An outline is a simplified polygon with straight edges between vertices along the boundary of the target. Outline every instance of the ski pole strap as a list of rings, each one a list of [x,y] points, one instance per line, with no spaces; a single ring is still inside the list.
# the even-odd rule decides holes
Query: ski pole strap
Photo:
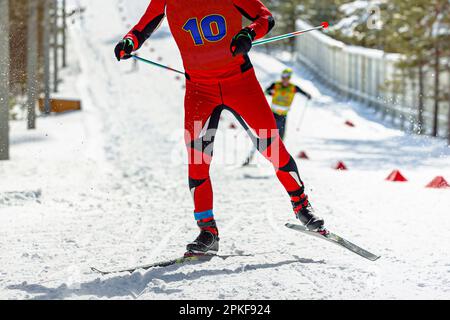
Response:
[[[140,57],[136,55],[132,54],[131,57],[139,61],[152,65],[162,68],[167,70],[172,71],[176,73],[181,74],[186,76],[185,72],[175,69],[159,63],[146,59]]]

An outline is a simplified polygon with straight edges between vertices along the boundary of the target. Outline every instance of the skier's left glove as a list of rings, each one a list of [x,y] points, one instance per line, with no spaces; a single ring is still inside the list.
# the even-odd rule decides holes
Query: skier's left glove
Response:
[[[125,38],[118,43],[115,48],[115,55],[118,61],[127,59],[131,58],[131,53],[133,52],[134,48],[134,44],[132,40],[128,38]]]
[[[250,51],[252,47],[252,43],[256,36],[256,34],[254,30],[250,28],[243,28],[237,35],[233,37],[230,48],[231,53],[235,56],[239,54],[246,54]]]

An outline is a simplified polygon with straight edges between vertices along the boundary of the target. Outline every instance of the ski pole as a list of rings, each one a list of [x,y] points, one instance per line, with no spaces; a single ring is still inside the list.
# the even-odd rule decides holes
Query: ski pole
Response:
[[[295,37],[308,32],[316,30],[326,29],[330,26],[328,22],[323,22],[320,26],[304,30],[297,31],[290,33],[266,39],[264,39],[253,42],[253,46],[257,46],[277,41],[290,38]]]
[[[329,27],[328,22],[323,22],[320,26],[309,29],[294,32],[274,37],[260,40],[253,42],[253,46],[257,46],[277,41],[290,38],[295,37],[308,32],[315,30],[325,29]],[[145,59],[133,54],[129,55],[135,59],[142,62],[155,66],[174,72],[179,74],[186,75],[185,72],[178,70],[156,62],[146,59]]]
[[[306,101],[304,109],[302,114],[300,118],[298,123],[297,124],[296,131],[299,132],[301,127],[302,127],[303,123],[305,119],[306,115],[309,105],[309,101],[310,100]]]
[[[171,71],[175,72],[179,74],[185,75],[185,72],[175,69],[159,63],[146,59],[145,59],[133,54],[131,54],[131,57],[139,61],[152,65],[165,69]]]

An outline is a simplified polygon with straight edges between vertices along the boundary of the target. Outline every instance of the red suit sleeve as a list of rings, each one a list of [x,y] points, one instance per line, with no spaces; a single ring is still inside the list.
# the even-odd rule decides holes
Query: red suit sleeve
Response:
[[[145,13],[139,22],[125,37],[130,39],[133,41],[135,50],[139,49],[142,45],[152,34],[159,26],[164,19],[165,15],[166,0],[151,0],[151,1]]]
[[[255,40],[263,37],[271,31],[275,24],[275,21],[271,13],[264,5],[260,0],[232,0],[235,6],[243,16],[252,21],[252,22],[248,27],[254,30],[256,35]]]

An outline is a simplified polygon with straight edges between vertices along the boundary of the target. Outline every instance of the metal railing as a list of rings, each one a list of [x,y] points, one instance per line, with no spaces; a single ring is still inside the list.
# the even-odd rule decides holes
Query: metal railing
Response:
[[[389,120],[394,124],[405,131],[416,132],[420,131],[430,135],[433,121],[433,101],[430,90],[430,97],[424,96],[425,104],[423,128],[418,128],[418,79],[408,75],[396,66],[401,58],[400,54],[388,54],[383,51],[347,45],[330,37],[319,31],[314,31],[298,38],[296,44],[296,60],[309,69],[327,85],[345,99],[355,100],[378,111],[384,119]],[[439,134],[442,138],[447,136],[449,103],[443,101],[440,105],[439,120]],[[305,29],[312,26],[303,21],[297,21],[298,29]],[[441,81],[448,87],[450,75],[444,74]],[[426,80],[426,86],[431,89],[433,82],[433,78],[428,76]]]

